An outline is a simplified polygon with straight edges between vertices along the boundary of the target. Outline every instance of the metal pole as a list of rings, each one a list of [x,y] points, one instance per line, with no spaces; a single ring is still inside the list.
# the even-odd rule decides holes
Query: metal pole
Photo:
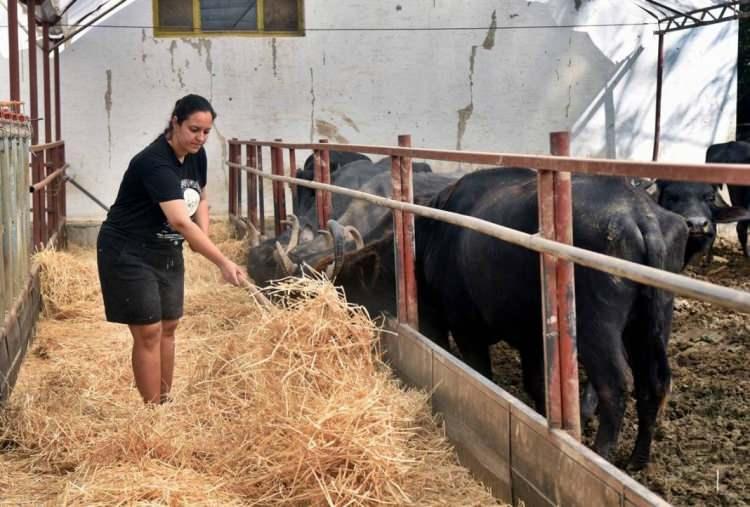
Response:
[[[27,2],[27,13],[29,61],[29,77],[30,109],[29,113],[31,117],[32,127],[32,145],[38,144],[38,109],[37,100],[38,96],[37,81],[37,52],[36,37],[35,0]]]
[[[560,367],[560,381],[562,400],[562,427],[576,439],[580,440],[581,429],[577,355],[574,265],[568,261],[557,259],[557,288],[559,353]],[[555,175],[555,193],[554,212],[556,241],[573,245],[572,201],[572,190],[571,173],[558,171]],[[568,132],[554,132],[550,134],[551,155],[570,156],[570,137]]]
[[[286,205],[286,190],[284,182],[276,182],[277,186],[277,192],[279,216],[279,234],[283,231],[284,227],[281,221],[286,219],[287,214]],[[282,148],[276,148],[276,159],[277,174],[284,176],[284,153]],[[275,139],[276,142],[283,142],[283,139]]]
[[[272,181],[272,191],[274,215],[274,230],[277,237],[282,233],[282,226],[281,222],[282,218],[280,214],[280,183],[276,181]],[[270,148],[271,164],[271,174],[277,175],[281,175],[278,165],[278,154],[279,148],[273,147]]]
[[[60,73],[60,69],[59,48],[54,48],[54,74],[55,88],[54,92],[55,100],[55,140],[61,140],[61,94]]]
[[[231,171],[231,165],[228,177],[229,177],[229,201],[227,204],[229,208],[229,215],[237,215],[237,190],[236,186],[237,180],[237,169]],[[236,137],[229,140],[229,161],[237,164],[241,163],[238,151],[239,144]]]
[[[294,148],[290,148],[289,153],[290,167],[289,176],[293,178],[296,177],[296,153]],[[297,186],[291,183],[290,189],[292,196],[292,211],[296,216],[297,212],[298,199]]]
[[[257,208],[258,202],[257,194],[258,178],[254,173],[247,172],[247,187],[248,197],[247,201],[248,211],[248,218],[253,226],[258,227],[258,213]],[[257,151],[255,145],[247,145],[246,150],[247,166],[254,168],[256,167],[256,159]]]
[[[655,116],[654,138],[652,160],[657,162],[659,154],[660,130],[661,108],[664,59],[664,34],[660,32],[658,40],[657,80]]]
[[[315,193],[316,211],[318,219],[318,227],[323,230],[326,226],[324,215],[324,195],[323,190],[317,189],[316,188]],[[321,157],[321,152],[319,149],[315,149],[313,153],[313,158],[314,162],[313,167],[313,180],[316,182],[322,183],[321,168],[322,164]]]
[[[7,4],[8,20],[9,48],[9,67],[10,89],[10,101],[20,101],[19,47],[18,42],[18,19],[17,0],[8,0]]]
[[[405,286],[407,324],[418,330],[418,298],[415,268],[415,219],[412,213],[404,212],[402,217],[403,237],[403,270]],[[400,167],[401,201],[413,204],[413,184],[412,159],[408,157],[400,157]],[[402,147],[411,147],[411,135],[398,135],[398,144]]]
[[[394,250],[396,286],[397,318],[400,323],[407,322],[408,310],[406,279],[404,272],[404,263],[403,246],[405,242],[403,225],[404,221],[402,210],[393,210],[394,232]],[[402,196],[401,173],[401,161],[399,156],[391,156],[391,180],[392,192],[391,199],[397,201],[403,201]]]
[[[45,144],[52,142],[51,86],[49,54],[49,25],[45,22],[42,26],[43,48],[42,52],[43,56],[43,83],[44,105]]]
[[[265,179],[261,178],[259,181],[258,190],[259,194],[258,197],[259,207],[259,211],[260,231],[261,235],[265,235],[265,212],[264,187],[264,183]],[[257,148],[257,168],[262,174],[263,169],[262,146],[258,145]]]
[[[555,258],[548,254],[540,254],[541,276],[543,332],[543,343],[545,374],[545,404],[548,423],[551,428],[562,428],[562,416],[560,376],[560,364],[558,340],[557,295],[557,263]],[[539,230],[541,236],[547,239],[555,240],[554,199],[554,172],[542,170],[538,172],[538,196]]]
[[[322,183],[331,184],[330,161],[330,151],[326,148],[321,151],[321,173]],[[332,209],[332,195],[329,191],[324,191],[323,196],[323,211],[324,223],[327,223],[331,217]],[[328,139],[320,139],[319,143],[328,143]]]

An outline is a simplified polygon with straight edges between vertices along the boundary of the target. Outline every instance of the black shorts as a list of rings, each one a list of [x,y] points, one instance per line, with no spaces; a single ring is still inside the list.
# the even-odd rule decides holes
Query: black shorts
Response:
[[[142,242],[125,239],[102,230],[97,238],[97,259],[99,276],[107,320],[113,322],[138,325],[155,323],[164,320],[177,320],[183,315],[184,283],[184,264],[181,246],[159,248]]]

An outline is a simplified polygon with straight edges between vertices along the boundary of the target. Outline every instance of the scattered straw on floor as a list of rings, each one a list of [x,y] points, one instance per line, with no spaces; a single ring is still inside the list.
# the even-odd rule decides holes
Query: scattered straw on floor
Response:
[[[374,325],[363,311],[348,305],[332,285],[322,280],[293,281],[276,287],[279,302],[270,308],[256,304],[246,292],[220,283],[217,269],[186,248],[186,316],[179,329],[174,402],[153,408],[143,406],[132,383],[130,368],[130,339],[126,327],[104,323],[93,251],[43,252],[36,258],[44,267],[45,316],[10,401],[0,418],[0,504],[107,505],[206,505],[495,505],[493,498],[457,462],[453,451],[433,419],[424,393],[403,389],[377,356]],[[216,241],[239,260],[245,246],[225,232]]]

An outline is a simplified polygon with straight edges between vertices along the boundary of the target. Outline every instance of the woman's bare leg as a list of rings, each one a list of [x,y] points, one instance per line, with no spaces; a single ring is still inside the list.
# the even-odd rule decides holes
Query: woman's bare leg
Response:
[[[161,351],[161,355],[160,359],[161,363],[160,396],[162,402],[166,401],[172,385],[174,367],[175,349],[175,332],[180,320],[163,320],[161,324],[161,340],[160,345]]]
[[[139,325],[129,325],[130,330],[133,337],[132,366],[137,389],[146,403],[160,403],[161,367],[161,346],[162,326],[161,321],[153,324]]]

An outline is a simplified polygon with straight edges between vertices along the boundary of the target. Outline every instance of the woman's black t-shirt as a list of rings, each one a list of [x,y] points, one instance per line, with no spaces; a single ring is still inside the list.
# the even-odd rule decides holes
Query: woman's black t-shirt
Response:
[[[182,235],[172,229],[169,225],[159,203],[177,199],[185,199],[190,217],[194,216],[199,204],[201,190],[205,187],[207,179],[207,158],[203,148],[195,154],[187,154],[181,164],[164,135],[160,135],[157,139],[134,157],[131,161],[123,177],[117,197],[102,226],[102,232],[111,233],[129,239],[133,239],[154,247],[180,246],[183,240]]]

